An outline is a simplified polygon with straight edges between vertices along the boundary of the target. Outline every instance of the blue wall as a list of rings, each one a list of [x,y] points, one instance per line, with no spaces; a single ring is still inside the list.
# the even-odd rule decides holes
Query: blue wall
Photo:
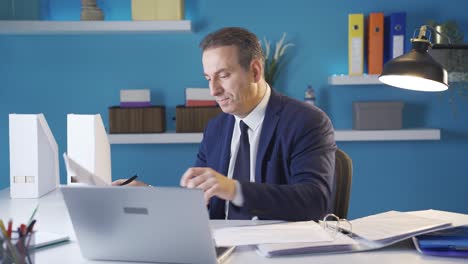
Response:
[[[261,37],[277,40],[283,32],[287,32],[289,40],[296,44],[292,50],[292,58],[276,88],[287,95],[301,99],[307,84],[312,83],[317,92],[317,103],[328,113],[337,129],[350,129],[352,125],[351,102],[362,100],[405,100],[404,128],[442,128],[442,141],[380,142],[338,142],[339,147],[349,153],[354,163],[354,174],[350,208],[350,219],[390,209],[411,210],[432,208],[468,213],[468,121],[468,101],[456,95],[454,103],[450,103],[450,91],[442,93],[419,93],[382,86],[332,87],[327,85],[327,76],[334,74],[347,73],[347,14],[359,12],[367,14],[373,11],[392,12],[407,11],[407,38],[411,37],[414,30],[429,19],[443,20],[456,19],[468,35],[467,1],[415,0],[411,1],[397,0],[385,3],[371,0],[351,1],[260,1],[204,1],[186,0],[187,12],[195,28],[194,33],[161,34],[73,35],[28,35],[18,36],[0,35],[0,188],[8,187],[9,182],[8,113],[44,113],[59,145],[61,153],[66,151],[66,113],[87,114],[100,113],[107,125],[107,106],[119,104],[119,90],[129,88],[151,88],[153,103],[167,105],[167,129],[174,129],[174,107],[184,102],[184,87],[208,87],[203,75],[198,43],[207,33],[224,26],[236,26],[247,27]],[[112,145],[112,169],[114,178],[126,177],[137,172],[145,182],[155,185],[177,185],[181,174],[193,163],[197,149],[197,144]],[[128,18],[128,13],[112,13],[111,19]],[[118,0],[117,8],[106,10],[125,10],[125,1]],[[61,161],[61,180],[65,183],[64,165]],[[50,18],[61,16],[51,11]]]

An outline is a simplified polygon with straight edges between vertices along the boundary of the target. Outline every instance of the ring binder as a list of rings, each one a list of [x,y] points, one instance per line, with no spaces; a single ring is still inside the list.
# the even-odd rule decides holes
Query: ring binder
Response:
[[[346,219],[344,218],[340,218],[334,214],[327,214],[320,223],[323,229],[327,231],[333,231],[329,233],[333,234],[332,235],[335,239],[338,232],[339,232],[348,236],[352,238],[353,233],[352,230],[352,223]],[[329,226],[329,222],[335,222],[335,226]],[[348,228],[346,228],[342,227],[342,223],[346,223],[346,224]],[[331,221],[327,219],[331,218],[336,219]]]
[[[325,230],[333,230],[334,237],[333,241],[296,243],[280,243],[258,244],[257,249],[260,254],[264,256],[271,257],[285,255],[313,253],[336,253],[353,252],[373,250],[385,247],[415,236],[449,228],[452,225],[450,221],[441,219],[421,217],[407,213],[395,211],[394,210],[349,221],[345,219],[341,219],[333,214],[326,215],[320,223]]]

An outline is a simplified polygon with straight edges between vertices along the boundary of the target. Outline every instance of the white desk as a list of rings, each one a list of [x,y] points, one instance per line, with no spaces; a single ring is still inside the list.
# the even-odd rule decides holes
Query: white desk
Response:
[[[0,219],[7,220],[11,217],[16,223],[23,222],[27,222],[37,203],[40,202],[40,206],[36,216],[37,221],[36,228],[40,230],[64,234],[68,234],[71,238],[71,242],[39,250],[35,253],[35,263],[40,264],[46,264],[65,263],[69,264],[80,263],[112,263],[86,260],[82,256],[61,194],[58,190],[48,194],[39,199],[10,199],[9,194],[9,189],[0,190]],[[239,263],[286,263],[290,264],[303,263],[377,263],[381,264],[392,263],[466,263],[466,259],[440,258],[421,255],[417,252],[409,241],[401,243],[385,249],[369,252],[345,254],[308,255],[273,258],[267,258],[257,255],[253,247],[243,247],[237,248],[234,254],[227,260],[226,264]],[[214,228],[241,223],[245,224],[247,221],[230,221],[216,220],[212,222]]]

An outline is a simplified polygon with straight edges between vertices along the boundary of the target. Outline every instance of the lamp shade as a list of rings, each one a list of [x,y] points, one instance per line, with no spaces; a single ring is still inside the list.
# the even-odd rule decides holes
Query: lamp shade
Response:
[[[400,88],[421,91],[430,91],[434,92],[439,91],[443,91],[448,89],[448,76],[447,72],[442,65],[441,65],[430,56],[427,51],[429,46],[429,43],[425,41],[413,41],[411,51],[390,61],[384,65],[382,73],[379,77],[379,80],[383,83]]]

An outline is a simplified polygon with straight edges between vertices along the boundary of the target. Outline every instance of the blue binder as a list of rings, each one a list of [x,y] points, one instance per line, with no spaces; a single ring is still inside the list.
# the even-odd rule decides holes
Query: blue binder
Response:
[[[386,43],[385,62],[397,57],[403,55],[405,51],[406,41],[406,12],[399,12],[397,13],[393,13],[388,16],[385,23],[387,27],[384,32],[387,32]]]
[[[468,225],[460,226],[438,231],[414,237],[414,241],[417,248],[423,254],[440,256],[463,257],[468,258]]]

